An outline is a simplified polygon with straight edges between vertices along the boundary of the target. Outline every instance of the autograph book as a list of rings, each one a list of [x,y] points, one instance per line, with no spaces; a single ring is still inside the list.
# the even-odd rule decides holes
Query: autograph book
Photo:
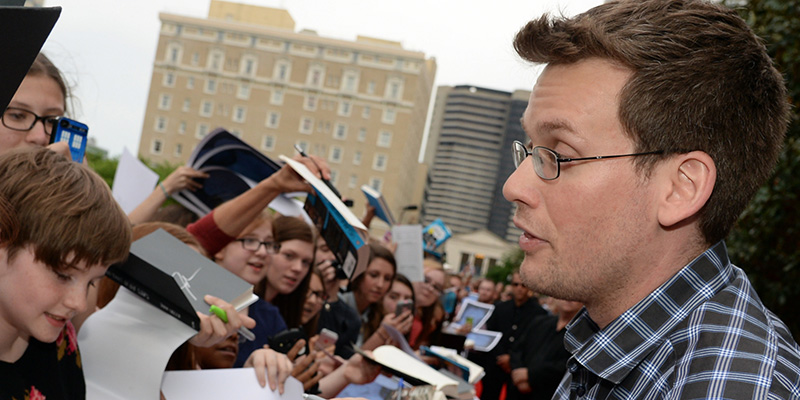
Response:
[[[112,265],[107,271],[106,275],[165,312],[171,315],[196,330],[200,327],[196,311],[208,315],[210,306],[204,300],[204,295],[209,294],[229,302],[239,311],[257,300],[251,285],[197,252],[161,228],[154,232],[134,242],[131,246],[129,257],[125,262]]]

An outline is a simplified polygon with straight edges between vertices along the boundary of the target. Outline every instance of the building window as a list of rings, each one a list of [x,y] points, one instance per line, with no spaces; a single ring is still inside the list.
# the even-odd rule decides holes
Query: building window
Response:
[[[283,104],[284,94],[283,90],[277,89],[272,92],[271,100],[271,104],[276,105],[281,105]]]
[[[276,62],[274,71],[273,72],[273,77],[276,81],[281,82],[288,82],[290,77],[291,65],[288,61],[284,60],[279,60],[281,61]]]
[[[394,108],[389,107],[389,108],[384,109],[382,117],[382,122],[388,124],[394,124],[395,122],[396,116],[396,112]]]
[[[242,83],[239,87],[237,94],[237,98],[245,100],[249,99],[250,95],[250,86],[249,84]]]
[[[187,80],[187,86],[186,84],[187,89],[193,89],[194,87],[195,80],[194,77],[189,77]]]
[[[338,181],[338,171],[333,169],[330,170],[331,178],[330,180],[331,184],[336,185]]]
[[[156,120],[155,126],[155,130],[158,132],[165,132],[167,128],[167,119],[164,117],[157,117]]]
[[[175,145],[175,150],[174,155],[177,156],[181,156],[182,152],[182,144],[179,143]]]
[[[240,130],[236,129],[232,129],[230,132],[232,135],[238,138],[241,138],[242,136],[242,132]]]
[[[387,155],[378,153],[374,156],[372,168],[377,171],[385,171],[386,169],[387,164],[388,160],[388,156]]]
[[[382,147],[390,147],[391,145],[392,136],[392,132],[388,131],[380,131],[378,138],[377,145],[377,146]]]
[[[347,101],[341,101],[338,112],[340,116],[346,116],[346,117],[350,116],[352,107],[351,102]]]
[[[240,123],[244,123],[246,118],[246,107],[242,106],[236,106],[234,109],[233,118],[231,119],[235,122]]]
[[[307,117],[302,117],[300,123],[299,132],[302,133],[307,134],[311,134],[314,124],[313,118]]]
[[[213,111],[213,102],[207,100],[202,102],[200,113],[201,116],[209,117],[212,115]]]
[[[307,94],[305,98],[304,105],[304,109],[310,111],[315,111],[317,108],[317,96],[312,94]]]
[[[184,102],[183,103],[182,111],[186,112],[190,111],[191,103],[191,102],[190,98],[185,98]]]
[[[187,126],[185,121],[181,121],[179,125],[178,132],[180,134],[185,134],[186,130],[186,126]]]
[[[358,72],[354,71],[345,71],[343,76],[342,83],[341,91],[348,93],[356,93],[358,84]]]
[[[171,107],[171,95],[167,94],[161,94],[159,100],[159,104],[158,108],[162,110],[169,110]]]
[[[163,86],[168,87],[174,87],[175,81],[175,74],[173,73],[167,73],[164,75],[163,82]]]
[[[209,79],[206,81],[205,92],[205,93],[212,94],[216,93],[217,87],[217,83],[215,79]]]
[[[156,139],[151,142],[151,154],[161,155],[163,148],[163,143],[160,139]]]
[[[359,142],[364,142],[366,138],[366,128],[363,128],[363,127],[359,129],[358,136],[357,138]]]
[[[272,111],[267,114],[266,125],[269,128],[277,129],[279,127],[280,117],[280,113],[278,112]]]
[[[371,108],[370,106],[364,106],[362,113],[362,117],[367,120],[370,116]]]
[[[304,152],[307,152],[309,148],[308,143],[304,141],[297,141],[296,144],[296,146]]]
[[[252,56],[245,56],[242,58],[241,69],[240,74],[250,77],[255,76],[257,68],[257,60]]]
[[[380,192],[382,189],[382,179],[380,178],[372,177],[369,182],[369,186],[376,190]]]
[[[194,52],[196,53],[193,53],[191,63],[193,66],[197,66],[199,64],[199,60],[200,56],[198,52]]]
[[[170,43],[167,47],[167,53],[166,58],[169,64],[179,64],[182,54],[182,48],[180,44],[176,43]]]
[[[361,151],[356,151],[354,154],[353,160],[353,164],[356,165],[360,165],[361,163],[362,155]]]
[[[312,87],[317,88],[321,87],[324,77],[324,69],[320,66],[316,65],[309,68],[306,84]]]
[[[347,124],[337,123],[334,131],[333,138],[341,140],[345,140],[347,135]]]
[[[403,91],[403,83],[401,79],[397,78],[391,78],[387,80],[385,98],[397,101],[401,100]]]
[[[222,69],[224,58],[224,54],[218,50],[214,50],[209,53],[209,55],[207,67],[212,71],[220,72]]]
[[[197,139],[202,139],[207,135],[208,131],[208,126],[205,124],[201,123],[197,125],[196,135],[195,135]]]
[[[375,94],[376,84],[374,81],[370,81],[367,86],[367,93],[370,94]]]
[[[339,146],[331,146],[329,158],[329,162],[330,161],[334,163],[341,163],[342,158],[343,154],[343,149]]]
[[[351,174],[348,184],[348,188],[356,188],[358,180],[357,175],[353,174],[352,176]]]
[[[276,140],[275,136],[271,135],[264,135],[262,140],[262,144],[261,146],[263,150],[271,151],[274,150],[275,146]]]

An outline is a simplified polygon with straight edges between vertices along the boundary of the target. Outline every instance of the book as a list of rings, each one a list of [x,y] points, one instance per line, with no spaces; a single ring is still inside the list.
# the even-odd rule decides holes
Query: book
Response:
[[[402,350],[392,345],[384,345],[372,350],[372,356],[370,356],[358,348],[354,349],[367,360],[379,364],[384,372],[403,378],[403,380],[415,386],[426,385],[434,386],[437,390],[441,391],[446,395],[452,397],[460,398],[459,391],[459,382],[452,378],[433,368],[424,362],[417,359],[406,353]]]
[[[329,187],[303,164],[281,154],[280,159],[292,168],[313,187],[314,193],[308,194],[304,206],[305,211],[318,230],[330,249],[335,255],[345,277],[351,281],[366,270],[369,257],[369,247],[366,242],[367,230],[364,225]]]
[[[437,346],[421,346],[420,348],[425,355],[437,357],[452,368],[447,368],[452,372],[454,369],[460,372],[460,377],[470,384],[474,384],[480,380],[485,374],[484,368],[477,364],[460,355],[453,349]]]
[[[424,250],[429,253],[439,256],[436,249],[452,236],[452,233],[440,218],[437,218],[423,229],[423,240]]]
[[[361,188],[367,199],[369,204],[375,208],[375,216],[376,216],[391,226],[395,225],[395,220],[385,199],[381,193],[368,185],[362,185]]]
[[[493,331],[479,329],[475,329],[467,334],[467,340],[471,343],[473,350],[484,352],[489,352],[497,345],[502,337],[502,333]]]
[[[204,185],[195,191],[185,190],[173,194],[172,197],[179,203],[201,217],[205,215],[219,205],[239,195],[279,170],[283,165],[266,156],[242,140],[222,128],[217,128],[207,135],[197,146],[187,161],[187,165],[196,170],[208,173],[209,177],[199,181]]]
[[[158,230],[134,242],[131,246],[129,257],[126,261],[112,265],[105,274],[166,313],[171,315],[198,331],[200,322],[196,312],[209,315],[209,306],[202,297],[209,294],[231,303],[238,311],[257,301],[252,285],[205,257],[162,229]]]

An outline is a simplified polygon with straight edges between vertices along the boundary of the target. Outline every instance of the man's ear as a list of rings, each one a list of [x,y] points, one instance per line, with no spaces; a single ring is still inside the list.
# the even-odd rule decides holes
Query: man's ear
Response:
[[[667,161],[663,177],[664,190],[658,211],[658,218],[661,225],[667,227],[675,225],[698,213],[701,208],[705,205],[712,193],[716,180],[716,167],[714,161],[707,153],[699,151],[692,152],[678,155]]]

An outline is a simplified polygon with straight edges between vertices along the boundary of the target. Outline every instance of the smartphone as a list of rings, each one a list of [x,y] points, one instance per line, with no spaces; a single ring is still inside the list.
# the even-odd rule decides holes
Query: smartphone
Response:
[[[315,348],[318,350],[322,350],[333,345],[335,345],[338,339],[338,335],[337,333],[326,328],[323,328],[320,333],[318,338],[316,342]]]
[[[293,329],[285,330],[273,336],[268,338],[268,343],[271,349],[284,354],[287,354],[299,339],[306,339],[306,346],[296,355],[301,356],[309,353],[308,348],[308,341],[303,331],[298,328],[291,328]]]
[[[413,314],[412,306],[413,308],[413,301],[409,299],[407,300],[402,300],[397,303],[395,312],[395,316],[399,316],[405,310],[407,309],[412,311]]]
[[[50,137],[50,143],[65,142],[68,144],[70,151],[72,160],[78,162],[82,162],[86,151],[88,131],[88,126],[80,122],[64,117],[58,117],[55,124],[55,128]]]

